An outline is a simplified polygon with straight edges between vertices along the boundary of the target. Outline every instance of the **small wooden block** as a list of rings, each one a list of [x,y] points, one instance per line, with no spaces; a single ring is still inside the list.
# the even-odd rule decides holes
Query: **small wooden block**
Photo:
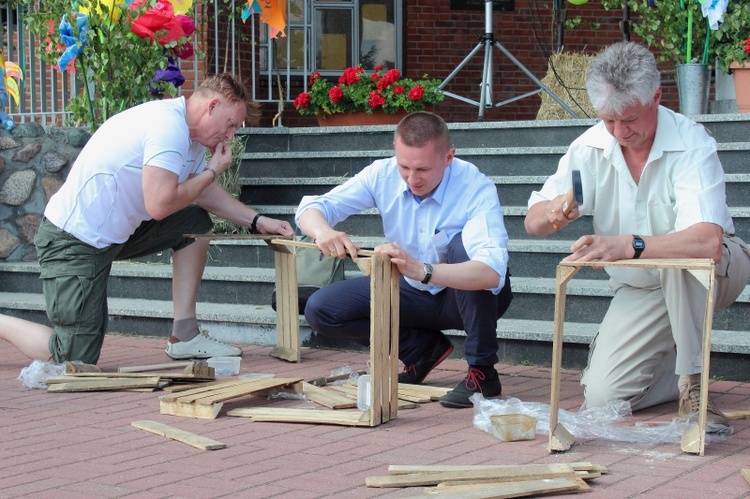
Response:
[[[100,373],[101,369],[96,365],[76,363],[68,361],[65,364],[65,370],[66,374],[77,373]]]
[[[187,444],[202,450],[214,450],[226,448],[226,444],[186,431],[175,428],[159,422],[147,420],[133,421],[131,426],[147,431]]]
[[[742,475],[748,483],[749,485],[750,483],[750,468],[744,468],[746,469],[742,469],[741,472]]]
[[[549,451],[565,451],[569,449],[576,440],[573,436],[562,424],[558,423],[550,435],[549,444]]]

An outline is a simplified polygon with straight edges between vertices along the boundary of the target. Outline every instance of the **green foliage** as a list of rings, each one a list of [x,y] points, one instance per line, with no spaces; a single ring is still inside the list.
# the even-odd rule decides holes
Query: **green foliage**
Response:
[[[82,85],[81,93],[73,97],[67,109],[71,114],[71,124],[80,126],[86,124],[94,130],[109,117],[127,108],[159,97],[149,92],[149,82],[158,70],[166,68],[168,62],[165,55],[187,39],[171,42],[163,47],[155,41],[138,37],[130,31],[131,20],[155,4],[155,0],[144,3],[137,12],[130,11],[123,0],[101,0],[77,0],[77,9],[70,0],[18,0],[26,12],[24,19],[27,27],[38,41],[38,56],[50,65],[57,66],[58,60],[65,49],[58,28],[63,15],[67,17],[73,27],[75,35],[79,35],[75,19],[79,12],[88,10],[88,43],[68,68],[57,68],[66,71],[74,71]],[[166,96],[175,96],[178,90],[170,84],[160,84]]]
[[[723,17],[723,21],[718,30],[712,32],[714,45],[719,67],[723,71],[728,73],[731,62],[743,62],[746,68],[750,62],[750,0],[733,0],[728,3],[727,10]]]
[[[648,0],[602,0],[602,4],[607,10],[614,9],[622,9],[626,4],[630,9],[633,30],[650,47],[657,48],[656,57],[659,62],[669,61],[675,64],[697,62],[706,64],[710,61],[711,49],[705,51],[708,26],[706,20],[702,15],[700,3],[694,0],[655,0],[654,5],[649,5]],[[693,19],[691,35],[688,39],[688,20],[690,11]],[[688,54],[688,45],[690,49]]]
[[[374,74],[367,75],[361,67],[346,69],[336,85],[315,71],[310,76],[310,88],[308,92],[304,92],[295,99],[294,105],[301,115],[308,116],[364,111],[370,114],[377,110],[391,115],[403,110],[409,112],[420,111],[443,100],[445,95],[439,89],[441,81],[437,79],[431,79],[424,75],[422,79],[401,78],[398,70],[390,70],[383,74],[381,67],[376,67]]]
[[[231,148],[232,154],[232,164],[217,178],[216,182],[227,190],[235,199],[239,197],[241,189],[240,165],[242,160],[241,155],[246,151],[247,135],[236,135],[227,145]],[[211,218],[214,223],[214,232],[221,234],[249,234],[249,228],[231,222],[211,214]],[[207,158],[210,158],[210,154],[207,150]]]

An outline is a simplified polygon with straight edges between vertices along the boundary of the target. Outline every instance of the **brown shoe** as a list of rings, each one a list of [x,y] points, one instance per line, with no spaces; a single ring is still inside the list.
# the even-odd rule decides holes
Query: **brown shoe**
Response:
[[[680,389],[678,415],[689,420],[694,418],[697,422],[700,405],[700,384],[692,384]],[[710,431],[710,425],[716,425],[726,427],[730,427],[729,421],[725,415],[718,409],[709,396],[707,407],[707,431]]]

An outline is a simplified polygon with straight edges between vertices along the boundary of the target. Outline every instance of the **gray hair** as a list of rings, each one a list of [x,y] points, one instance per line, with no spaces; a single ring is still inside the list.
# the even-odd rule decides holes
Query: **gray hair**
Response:
[[[648,49],[634,42],[618,42],[609,47],[595,58],[587,72],[587,92],[592,106],[601,114],[621,114],[628,107],[635,104],[646,105],[650,104],[660,85],[660,74],[657,68],[654,56]]]

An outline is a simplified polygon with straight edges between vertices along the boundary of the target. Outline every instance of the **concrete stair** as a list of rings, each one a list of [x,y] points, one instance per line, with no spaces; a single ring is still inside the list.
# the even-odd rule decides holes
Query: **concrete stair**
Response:
[[[577,236],[592,232],[588,217],[573,223],[569,229],[544,239],[530,238],[523,228],[527,197],[550,175],[570,142],[595,121],[591,119],[548,122],[460,123],[449,124],[459,157],[473,162],[496,183],[510,238],[509,246],[514,300],[505,317],[499,321],[497,331],[502,361],[550,364],[555,267]],[[375,159],[391,155],[393,126],[374,127],[245,129],[247,144],[241,167],[242,189],[240,197],[263,213],[291,221],[301,196],[325,192],[346,180]],[[275,342],[275,314],[269,307],[274,284],[273,254],[262,241],[224,241],[213,243],[199,298],[198,315],[203,327],[213,335],[229,341],[267,344]],[[109,288],[110,330],[167,337],[171,329],[171,270],[169,252],[136,261],[115,263]],[[747,115],[705,115],[700,121],[716,136],[727,177],[728,202],[739,236],[750,242],[750,146],[746,132],[750,123]],[[569,283],[563,364],[572,368],[585,366],[587,351],[611,296],[604,273],[585,268]],[[712,348],[712,375],[745,381],[750,371],[750,286],[734,306],[716,312]],[[1,312],[46,322],[36,262],[0,263],[0,308]],[[368,210],[340,224],[363,247],[373,247],[384,239],[377,210]],[[312,332],[301,317],[303,345],[331,347],[331,343]],[[449,331],[459,356],[463,350],[463,331]],[[346,277],[360,275],[349,261]],[[353,345],[333,344],[347,349]]]

